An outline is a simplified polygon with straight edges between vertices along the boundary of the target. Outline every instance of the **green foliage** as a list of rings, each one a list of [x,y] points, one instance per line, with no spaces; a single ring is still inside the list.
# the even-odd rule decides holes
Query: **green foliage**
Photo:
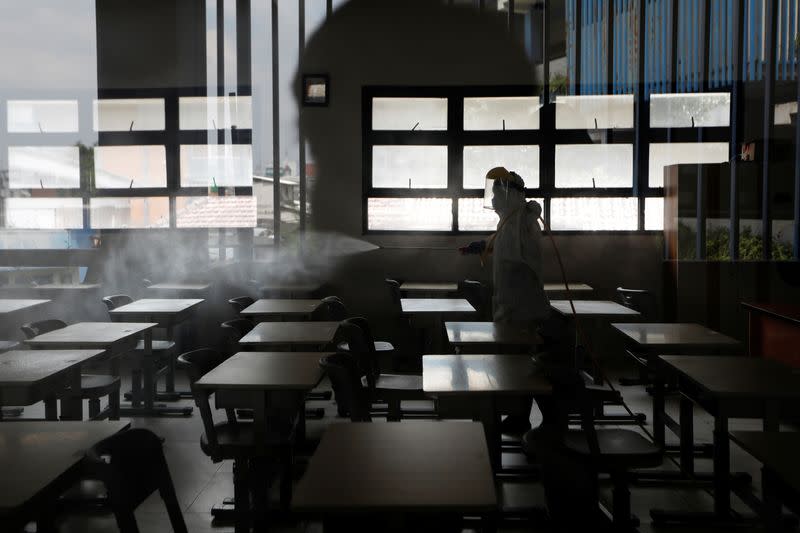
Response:
[[[561,73],[556,73],[551,76],[550,81],[550,95],[567,95],[569,86],[569,79],[565,74]]]
[[[728,227],[716,227],[707,231],[706,240],[706,258],[710,261],[726,261],[730,260],[729,248],[730,238]],[[762,260],[763,248],[763,242],[760,234],[753,233],[751,227],[746,227],[741,230],[739,238],[739,260]],[[680,260],[696,260],[696,231],[685,224],[679,222],[678,235],[678,252]],[[791,245],[772,238],[772,259],[780,261],[792,260],[792,250]]]

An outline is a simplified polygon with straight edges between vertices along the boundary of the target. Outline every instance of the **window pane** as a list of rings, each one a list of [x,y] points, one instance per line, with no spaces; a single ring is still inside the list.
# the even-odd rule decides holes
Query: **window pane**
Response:
[[[250,145],[232,145],[184,145],[180,146],[181,182],[182,187],[247,186],[252,186],[252,151]]]
[[[5,209],[6,213],[5,224],[6,228],[31,229],[74,229],[83,227],[83,206],[81,198],[5,198]]]
[[[465,146],[463,157],[463,184],[464,188],[481,189],[485,188],[485,176],[487,171],[498,166],[502,166],[519,174],[524,179],[526,188],[539,188],[539,147],[535,145],[504,145],[502,146]]]
[[[169,200],[165,197],[149,197],[147,198],[90,198],[90,213],[91,227],[97,229],[140,228],[169,228]]]
[[[727,162],[729,158],[728,143],[656,143],[650,144],[649,163],[649,183],[651,187],[663,187],[664,167],[675,164],[700,163],[720,163]]]
[[[376,188],[447,188],[448,155],[446,146],[374,146],[372,161],[372,185]]]
[[[165,108],[164,99],[107,99],[94,101],[93,127],[95,131],[107,132],[120,131],[163,131],[165,127]]]
[[[75,146],[46,147],[38,146],[12,146],[8,148],[9,180],[9,188],[78,188],[80,184],[79,148]]]
[[[458,201],[458,211],[459,215],[458,224],[458,229],[462,231],[494,231],[497,227],[499,219],[498,215],[491,209],[484,208],[484,202],[483,198],[460,198]]]
[[[637,198],[553,198],[551,202],[551,226],[553,230],[581,230],[585,231],[600,230],[636,230],[638,225]]]
[[[443,98],[372,98],[372,130],[379,130],[420,131],[429,130],[447,130],[447,99]]]
[[[556,129],[594,129],[633,128],[634,112],[634,102],[633,95],[593,95],[589,96],[556,96]]]
[[[774,125],[789,125],[792,123],[791,116],[797,113],[797,101],[792,102],[788,102],[776,104],[774,107]]]
[[[703,94],[651,94],[650,99],[650,126],[663,128],[670,127],[723,127],[730,125],[730,93],[705,93]]]
[[[228,129],[234,127],[240,129],[252,129],[252,98],[248,96],[225,96],[221,97],[179,97],[179,129],[184,130],[205,130]]]
[[[8,131],[12,133],[61,133],[78,131],[78,102],[74,100],[9,100],[7,103]]]
[[[452,230],[452,219],[451,200],[438,198],[368,198],[368,230],[447,231]]]
[[[103,146],[94,148],[95,182],[96,188],[125,188],[166,187],[166,155],[165,146]]]
[[[464,130],[495,130],[499,131],[506,130],[526,130],[539,128],[539,111],[541,107],[540,97],[497,97],[475,98],[464,98]]]
[[[176,226],[180,228],[251,228],[256,226],[256,198],[252,196],[208,196],[204,197],[176,197]]]
[[[618,187],[632,187],[633,165],[633,145],[613,144],[602,145],[557,145],[555,153],[555,187],[569,188]]]
[[[664,217],[663,213],[664,207],[664,198],[659,198],[649,197],[645,199],[645,230],[649,230],[660,231],[664,229]]]

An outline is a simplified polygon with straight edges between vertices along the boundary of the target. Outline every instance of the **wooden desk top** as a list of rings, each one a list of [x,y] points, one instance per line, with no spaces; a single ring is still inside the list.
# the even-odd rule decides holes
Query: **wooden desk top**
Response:
[[[771,399],[800,398],[800,371],[772,360],[743,356],[695,356],[663,355],[658,357],[667,368],[682,375],[710,394],[721,397],[738,398]]]
[[[308,316],[321,304],[321,300],[317,299],[259,299],[239,313],[243,316],[276,316],[295,315]]]
[[[154,284],[147,287],[148,289],[170,291],[196,291],[200,292],[207,291],[211,288],[211,283],[197,283],[165,282],[163,283]]]
[[[536,331],[526,328],[516,327],[506,323],[482,322],[446,322],[445,327],[448,339],[450,343],[457,346],[471,344],[531,346],[538,343],[542,340]]]
[[[320,345],[332,342],[339,327],[339,322],[318,322],[261,322],[239,341],[240,345],[247,346],[263,346],[285,344],[316,344]]]
[[[295,489],[292,501],[293,510],[306,513],[373,512],[384,510],[398,512],[431,511],[484,513],[495,510],[497,502],[493,477],[482,424],[474,422],[406,421],[399,423],[337,423],[328,427],[302,478]]]
[[[778,318],[800,325],[800,306],[788,304],[776,304],[764,303],[742,302],[742,306],[750,311],[757,311]]]
[[[86,348],[107,348],[114,344],[137,336],[150,329],[157,327],[156,323],[101,322],[81,322],[25,340],[30,345],[35,347]]]
[[[513,355],[483,354],[479,355],[424,355],[422,359],[423,373],[423,391],[437,396],[475,394],[497,394],[508,395],[531,394],[548,394],[552,392],[552,386],[537,370],[530,358]]]
[[[795,491],[800,491],[800,465],[797,460],[797,453],[800,448],[800,432],[772,432],[750,431],[734,431],[730,433],[731,439],[777,475]]]
[[[404,292],[421,292],[432,293],[436,292],[445,293],[451,293],[459,291],[457,283],[449,282],[405,282],[400,285],[400,290]]]
[[[320,359],[328,354],[317,352],[239,352],[231,357],[209,372],[196,382],[195,386],[207,389],[250,390],[311,390],[320,382],[324,373],[319,364]]]
[[[689,323],[612,323],[611,326],[620,332],[628,339],[641,347],[654,347],[663,348],[667,347],[716,346],[722,347],[740,345],[739,341],[699,324]]]
[[[545,292],[566,292],[566,286],[562,283],[544,283],[543,285]],[[576,291],[585,292],[595,290],[590,286],[583,283],[577,283],[569,282],[569,291]]]
[[[0,299],[0,315],[33,308],[50,302],[52,300],[44,299]]]
[[[401,298],[401,304],[402,312],[406,314],[421,314],[425,313],[434,314],[465,313],[471,313],[476,311],[472,305],[465,299],[457,298]]]
[[[572,300],[575,306],[575,310],[578,315],[594,317],[607,317],[622,316],[637,317],[641,314],[634,310],[612,301],[596,300]],[[566,316],[572,316],[572,309],[568,300],[551,300],[549,305],[557,312]]]
[[[74,469],[82,460],[86,451],[100,441],[129,427],[130,421],[101,421],[79,422],[64,421],[54,422],[34,422],[21,421],[0,424],[0,470],[3,474],[0,478],[0,515],[9,513],[20,507],[33,501],[50,486]]]
[[[108,312],[112,315],[138,315],[142,316],[163,315],[173,315],[182,313],[198,306],[205,301],[202,299],[152,299],[149,298],[137,300],[129,304],[123,305]]]
[[[0,354],[0,387],[19,386],[31,386],[39,384],[49,379],[57,378],[73,367],[88,363],[104,354],[104,350],[16,350]]]
[[[267,284],[259,286],[259,291],[262,293],[268,293],[272,292],[285,293],[289,292],[309,294],[319,290],[322,286],[321,283],[315,282],[287,282],[283,283],[279,282]]]
[[[99,284],[67,283],[47,283],[49,284],[25,285],[2,286],[0,289],[6,290],[25,291],[35,292],[38,291],[88,291],[99,290],[102,286]]]

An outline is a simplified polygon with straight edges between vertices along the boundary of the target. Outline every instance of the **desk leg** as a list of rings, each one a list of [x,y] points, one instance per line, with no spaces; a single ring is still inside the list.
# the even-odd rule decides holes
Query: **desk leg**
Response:
[[[727,414],[720,409],[715,418],[715,425],[713,437],[714,441],[714,456],[713,460],[714,476],[714,511],[716,516],[722,518],[727,517],[730,513],[730,447],[728,431],[728,419]]]
[[[653,411],[652,415],[654,440],[657,445],[665,446],[665,422],[664,418],[665,412],[664,383],[663,379],[660,375],[656,375],[654,383],[653,396]]]
[[[175,356],[170,356],[165,378],[165,389],[167,393],[175,393],[175,382],[176,360]],[[172,340],[176,342],[176,348],[178,348],[177,343],[174,338],[174,327],[171,325],[166,328],[166,337],[168,340]]]
[[[498,413],[495,399],[491,394],[486,398],[481,399],[478,407],[479,413],[479,419],[482,423],[489,452],[491,463],[495,472],[499,471],[502,467],[501,439],[499,413]]]
[[[153,358],[152,343],[153,334],[151,329],[144,333],[144,352],[142,356],[143,369],[142,367],[144,405],[146,410],[152,410],[154,406],[155,390],[155,366]]]
[[[81,372],[79,367],[70,370],[68,374],[67,383],[69,388],[61,401],[61,411],[63,420],[82,420],[81,380]]]
[[[782,504],[779,492],[780,491],[778,483],[773,472],[762,466],[762,490],[763,506],[762,511],[767,533],[774,533],[784,531],[782,516]]]
[[[764,405],[763,432],[776,432],[780,431],[780,420],[779,416],[780,411],[779,402],[767,400]]]
[[[695,471],[694,464],[694,432],[693,405],[692,401],[687,398],[682,396],[680,399],[680,412],[679,416],[680,424],[680,464],[682,473],[687,476],[693,476]]]

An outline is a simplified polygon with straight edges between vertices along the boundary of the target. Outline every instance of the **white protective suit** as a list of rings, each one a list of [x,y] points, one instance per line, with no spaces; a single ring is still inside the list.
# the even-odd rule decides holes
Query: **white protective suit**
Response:
[[[525,201],[524,192],[506,186],[501,194],[495,194],[492,204],[500,219],[494,238],[487,243],[491,251],[493,259],[493,318],[495,322],[542,322],[549,316],[550,310],[549,301],[542,285],[541,245],[542,235],[538,220],[543,208],[537,201]]]

